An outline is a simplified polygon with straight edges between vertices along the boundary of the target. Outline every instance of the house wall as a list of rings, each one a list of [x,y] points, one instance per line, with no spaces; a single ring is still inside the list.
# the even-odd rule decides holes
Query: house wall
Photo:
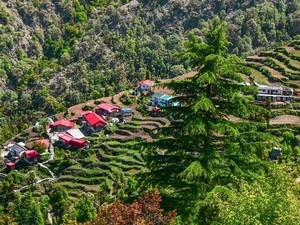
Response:
[[[259,89],[259,93],[270,94],[277,94],[281,95],[282,94],[282,90],[277,90],[263,89]]]
[[[54,130],[58,132],[64,132],[71,128],[72,127],[60,126],[56,126],[58,127],[54,127]]]
[[[99,127],[93,126],[92,126],[88,123],[86,122],[83,127],[85,131],[93,133],[96,132],[100,131],[104,128],[101,126],[97,126]]]
[[[85,143],[82,143],[72,142],[71,145],[78,148],[85,148],[87,145],[86,141]]]
[[[152,88],[147,85],[143,84],[141,84],[140,87],[141,90],[148,90]]]
[[[154,98],[156,97],[152,98],[152,106],[156,106],[161,107],[171,106],[172,104],[172,102],[171,101],[159,98]]]
[[[119,113],[120,115],[120,111],[119,110],[115,110],[111,112],[101,109],[96,109],[96,113],[99,115],[102,115],[110,117],[116,117]]]
[[[132,114],[132,112],[126,112],[122,111],[122,116],[131,116]]]
[[[107,111],[102,109],[96,109],[96,113],[100,115],[108,116],[111,114]]]
[[[270,98],[272,102],[283,102],[290,101],[293,99],[289,96],[279,96],[277,97],[273,96],[275,97],[263,96],[257,96],[256,99],[259,100],[265,101],[269,98]]]

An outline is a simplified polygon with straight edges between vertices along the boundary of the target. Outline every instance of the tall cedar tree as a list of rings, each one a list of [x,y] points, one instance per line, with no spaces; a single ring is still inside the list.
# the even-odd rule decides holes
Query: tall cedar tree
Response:
[[[197,215],[190,220],[184,219],[189,225],[193,223],[199,224],[199,217],[209,219],[210,212],[205,211],[201,205],[201,201],[215,185],[225,185],[241,178],[254,177],[256,173],[263,172],[264,168],[262,159],[268,158],[268,151],[272,146],[275,139],[263,131],[267,126],[259,121],[265,121],[268,111],[254,104],[253,95],[258,91],[255,87],[244,85],[240,73],[245,71],[244,61],[232,54],[228,54],[227,24],[220,22],[219,17],[212,21],[211,30],[206,33],[205,40],[201,42],[199,38],[192,34],[185,44],[186,50],[182,57],[192,68],[197,69],[198,73],[194,77],[183,80],[175,80],[161,85],[173,90],[180,104],[165,110],[174,118],[171,125],[161,130],[161,137],[153,143],[148,144],[146,148],[148,165],[150,172],[147,176],[146,183],[159,187],[169,199],[169,205],[178,209],[181,215]],[[234,122],[230,120],[231,116],[243,118],[245,122]]]

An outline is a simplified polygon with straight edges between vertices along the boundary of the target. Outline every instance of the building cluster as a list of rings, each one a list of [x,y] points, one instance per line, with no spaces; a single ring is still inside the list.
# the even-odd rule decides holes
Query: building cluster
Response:
[[[20,143],[10,144],[7,146],[7,150],[8,154],[4,156],[5,158],[6,165],[9,170],[11,170],[15,169],[17,165],[31,165],[37,163],[41,155],[37,152],[39,151],[33,149],[32,146],[28,146],[24,143],[22,142],[18,142]],[[47,139],[39,139],[34,141],[34,143],[38,143],[42,145],[45,149],[45,150],[49,149],[50,145],[50,141]]]
[[[88,142],[85,138],[86,135],[90,135],[96,132],[103,130],[107,125],[110,122],[116,123],[124,121],[124,117],[131,116],[132,112],[130,108],[121,108],[117,106],[106,103],[101,103],[92,111],[82,111],[79,117],[71,121],[64,118],[61,118],[55,121],[48,117],[51,126],[47,125],[47,133],[52,143],[53,143],[59,146],[63,146],[69,149],[85,149],[89,147]],[[10,170],[14,169],[17,164],[22,162],[30,165],[38,162],[40,155],[35,149],[29,147],[24,143],[20,142],[15,144],[8,144],[7,149],[8,153],[5,157],[7,166]],[[284,88],[280,86],[275,86],[259,85],[255,83],[259,91],[256,97],[256,101],[265,101],[269,100],[274,103],[279,102],[289,103],[292,100],[294,92],[292,88]],[[150,103],[156,113],[160,109],[157,107],[165,107],[178,106],[179,104],[175,96],[173,96],[161,93],[153,93]],[[138,86],[135,90],[135,95],[137,91],[145,91],[152,92],[152,88],[155,82],[150,80],[145,80],[138,83]],[[47,139],[42,139],[38,140],[35,140],[35,143],[39,143],[45,146],[45,150],[49,149],[50,145],[50,141]]]
[[[115,123],[123,121],[125,116],[131,116],[131,108],[120,108],[116,106],[109,104],[105,103],[101,103],[96,107],[94,111],[82,111],[77,119],[73,121],[70,121],[63,118],[54,122],[50,127],[51,129],[48,135],[54,140],[57,145],[64,146],[71,149],[77,149],[88,148],[88,141],[84,139],[85,135],[90,135],[94,133],[103,130],[107,126],[108,122],[113,122]],[[78,128],[74,127],[77,126]]]

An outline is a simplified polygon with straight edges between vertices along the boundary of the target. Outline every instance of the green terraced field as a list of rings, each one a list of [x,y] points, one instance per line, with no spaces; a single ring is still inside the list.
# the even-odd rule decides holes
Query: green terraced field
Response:
[[[147,135],[168,123],[168,120],[164,118],[158,118],[145,117],[138,119],[133,119],[125,124],[118,124],[115,131],[108,138],[101,133],[95,134],[87,138],[90,142],[91,149],[71,153],[74,158],[76,155],[76,164],[65,169],[58,177],[57,183],[63,186],[68,190],[70,195],[75,198],[83,191],[89,191],[95,193],[99,190],[99,185],[105,182],[113,182],[114,178],[114,172],[119,171],[127,177],[131,177],[144,170],[144,166],[145,164],[141,156],[140,151],[141,149],[140,144],[146,140],[142,138]]]
[[[277,48],[273,51],[268,51],[262,52],[257,56],[249,56],[246,60],[251,72],[251,74],[256,82],[260,84],[276,85],[280,85],[286,87],[291,87],[297,90],[296,91],[300,90],[299,82],[300,80],[300,41],[293,41],[289,45]],[[249,81],[248,75],[243,75],[246,81]]]
[[[66,187],[72,197],[76,198],[80,192],[84,191],[96,193],[103,182],[114,182],[114,171],[121,171],[124,176],[129,177],[133,176],[146,168],[140,152],[141,148],[140,143],[153,140],[149,137],[158,131],[156,130],[170,123],[166,118],[143,116],[136,114],[128,123],[115,125],[111,131],[112,132],[108,138],[102,133],[95,134],[87,138],[90,142],[90,149],[79,152],[71,152],[72,156],[76,158],[76,163],[63,170],[59,175],[57,182],[62,186]],[[245,81],[249,82],[252,75],[256,82],[260,84],[289,86],[300,90],[300,57],[299,42],[294,42],[289,46],[284,46],[272,51],[261,52],[258,56],[247,57],[247,65],[250,70],[250,74],[241,74]],[[273,109],[274,116],[285,115],[300,115],[299,104],[296,100],[292,105],[280,107]],[[275,125],[269,129],[280,129],[281,126]],[[119,103],[119,98],[114,100]]]

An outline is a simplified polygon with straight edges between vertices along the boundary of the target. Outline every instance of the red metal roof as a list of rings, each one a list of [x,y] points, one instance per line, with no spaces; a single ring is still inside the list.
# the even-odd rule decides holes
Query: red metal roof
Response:
[[[47,139],[40,139],[35,141],[36,142],[41,143],[45,145],[47,149],[48,147],[49,149],[50,143],[51,142]]]
[[[144,80],[142,81],[141,81],[137,84],[139,85],[143,84],[149,86],[149,87],[153,86],[154,82],[155,81],[148,80]]]
[[[39,153],[35,150],[27,150],[29,151],[24,151],[26,155],[27,159],[32,160],[39,158]]]
[[[106,120],[101,116],[93,112],[91,113],[84,116],[84,117],[88,123],[92,126],[97,126],[95,127],[101,126],[105,126],[106,124]]]
[[[100,109],[110,112],[117,110],[120,110],[120,108],[116,106],[110,104],[104,103],[102,103],[98,105],[97,108]]]
[[[75,139],[75,137],[72,141],[72,142],[82,144],[87,143],[87,140],[81,139]]]
[[[64,119],[62,119],[55,121],[52,125],[53,127],[62,126],[68,127],[72,127],[74,126],[74,122],[72,122],[68,120]]]
[[[62,139],[64,141],[70,142],[71,141],[75,138],[74,137],[68,134],[64,133],[65,134],[58,134],[58,137]]]
[[[7,163],[6,162],[6,166],[11,170],[14,170],[16,165],[15,163],[11,162]]]
[[[65,133],[66,134],[61,134],[57,135],[63,140],[61,141],[65,142],[65,144],[73,146],[79,147],[81,148],[85,146],[87,142],[87,140],[81,139],[77,139],[70,135]]]

